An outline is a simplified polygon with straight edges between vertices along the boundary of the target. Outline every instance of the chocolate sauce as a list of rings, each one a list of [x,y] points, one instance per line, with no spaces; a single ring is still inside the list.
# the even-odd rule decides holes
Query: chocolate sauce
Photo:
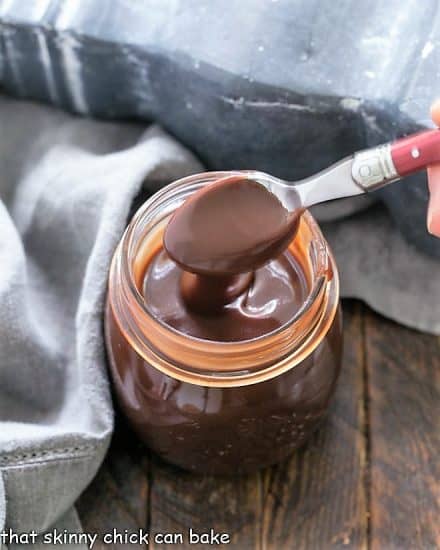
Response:
[[[334,390],[340,367],[341,341],[341,315],[337,314],[328,333],[314,352],[293,368],[277,377],[247,386],[227,388],[211,387],[183,382],[159,371],[143,359],[127,341],[122,333],[110,307],[106,311],[107,343],[113,382],[119,404],[140,438],[163,459],[189,470],[209,474],[234,475],[251,471],[283,460],[295,449],[303,444],[323,419]]]
[[[251,282],[247,285],[248,275],[244,275],[245,290],[237,295],[227,304],[219,307],[215,310],[203,311],[203,307],[195,310],[187,305],[181,291],[181,282],[187,274],[161,249],[149,263],[144,278],[143,294],[148,308],[152,315],[179,331],[192,336],[209,340],[226,342],[252,339],[273,331],[291,320],[307,297],[307,283],[291,252],[286,251],[257,270],[250,276]],[[212,295],[208,301],[205,293],[199,291],[212,292],[222,298],[229,293],[222,284],[223,278],[217,281],[210,277],[202,276],[195,286],[195,296],[191,305],[198,300],[203,304],[213,302]],[[238,280],[235,287],[240,289],[242,285]],[[200,284],[201,279],[207,286],[203,289]]]
[[[276,289],[267,282],[271,276],[281,280],[275,264],[269,269],[263,268],[256,276],[256,270],[283,252],[297,231],[301,209],[288,213],[276,196],[259,183],[244,176],[232,176],[220,180],[200,190],[191,197],[175,212],[166,229],[163,243],[168,255],[184,270],[180,275],[179,288],[167,288],[167,296],[179,297],[178,301],[183,301],[190,312],[217,316],[217,324],[222,325],[221,334],[249,333],[253,337],[265,333],[258,330],[236,330],[243,323],[264,327],[269,331],[279,326],[278,319],[281,315],[267,316],[267,308],[279,307],[279,303],[290,302],[290,319],[298,308],[296,293],[302,298],[303,292],[296,292],[297,272],[287,257],[279,263],[286,284]],[[232,304],[238,297],[240,305],[222,311],[227,304]],[[154,284],[155,291],[148,296],[147,303],[151,303],[151,296],[161,292]],[[226,326],[233,318],[237,320],[227,331]],[[231,309],[242,314],[231,317]],[[256,299],[260,302],[258,308],[252,304]],[[184,322],[178,322],[181,331]],[[161,311],[155,313],[162,319]],[[182,312],[177,316],[182,320]]]

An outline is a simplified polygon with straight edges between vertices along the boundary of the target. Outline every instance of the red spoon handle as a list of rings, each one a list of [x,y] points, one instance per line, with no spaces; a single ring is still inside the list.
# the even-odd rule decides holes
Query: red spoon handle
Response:
[[[440,163],[440,130],[431,130],[413,134],[405,138],[399,139],[391,144],[391,156],[397,172],[402,177],[419,171],[434,163]]]

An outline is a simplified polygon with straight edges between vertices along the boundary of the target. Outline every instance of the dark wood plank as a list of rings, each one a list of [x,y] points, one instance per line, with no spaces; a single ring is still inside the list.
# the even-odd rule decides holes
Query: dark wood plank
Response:
[[[440,548],[440,424],[440,339],[403,328],[368,311],[366,318],[366,356],[369,387],[369,396],[371,455],[371,546],[372,550],[389,549],[429,549]]]
[[[328,419],[304,449],[298,452],[287,462],[274,467],[264,474],[264,507],[261,527],[262,547],[268,550],[292,549],[363,548],[367,546],[367,506],[366,489],[364,484],[365,452],[364,424],[365,420],[363,401],[364,390],[362,324],[362,310],[360,305],[348,304],[344,311],[344,334],[345,340],[343,366],[336,395]]]

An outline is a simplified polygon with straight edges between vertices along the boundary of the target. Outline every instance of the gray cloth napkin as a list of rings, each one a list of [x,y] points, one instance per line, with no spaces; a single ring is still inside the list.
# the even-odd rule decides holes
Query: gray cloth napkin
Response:
[[[106,452],[113,426],[113,415],[105,364],[102,334],[102,315],[108,267],[114,249],[122,234],[133,199],[143,185],[152,191],[158,186],[202,169],[193,156],[156,127],[146,129],[135,125],[102,123],[72,117],[50,108],[0,99],[0,472],[0,532],[5,525],[17,532],[47,529],[68,510],[95,474]]]
[[[77,529],[75,514],[70,510],[76,499],[94,476],[106,452],[113,425],[112,409],[105,365],[102,332],[102,314],[108,268],[112,253],[123,231],[132,201],[143,186],[150,191],[179,177],[203,170],[196,159],[157,127],[143,128],[137,125],[105,123],[73,117],[50,108],[2,98],[0,102],[0,498],[0,531],[5,527],[20,531],[44,531],[60,520],[63,528]],[[400,237],[384,210],[374,208],[346,220],[326,224],[325,230],[335,251],[341,274],[343,295],[359,297],[384,314],[410,326],[440,334],[440,317],[438,263],[413,249]]]

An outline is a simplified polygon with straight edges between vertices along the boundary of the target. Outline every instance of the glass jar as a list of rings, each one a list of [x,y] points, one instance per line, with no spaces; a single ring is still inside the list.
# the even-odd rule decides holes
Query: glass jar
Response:
[[[324,416],[334,391],[340,368],[342,336],[338,277],[334,260],[326,242],[310,213],[303,213],[296,237],[289,246],[307,281],[308,296],[291,321],[269,334],[250,340],[234,342],[219,342],[194,338],[167,326],[151,314],[141,292],[146,256],[150,257],[161,248],[163,232],[170,216],[191,194],[220,177],[244,172],[210,172],[181,179],[162,189],[142,206],[131,221],[116,251],[111,265],[105,321],[106,343],[115,392],[121,408],[142,440],[165,460],[190,470],[212,474],[235,474],[266,466],[281,460],[306,441]],[[248,172],[255,180],[259,173]]]

